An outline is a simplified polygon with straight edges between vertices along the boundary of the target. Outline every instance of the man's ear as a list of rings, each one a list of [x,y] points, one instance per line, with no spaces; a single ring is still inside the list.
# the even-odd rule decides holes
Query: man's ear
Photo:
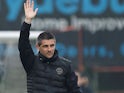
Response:
[[[40,48],[38,44],[36,44],[37,51],[38,49],[39,51],[39,47]]]

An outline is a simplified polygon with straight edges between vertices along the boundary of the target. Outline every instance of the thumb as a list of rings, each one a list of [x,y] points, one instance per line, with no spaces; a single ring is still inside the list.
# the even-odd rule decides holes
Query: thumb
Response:
[[[38,8],[35,9],[35,14],[37,14]]]

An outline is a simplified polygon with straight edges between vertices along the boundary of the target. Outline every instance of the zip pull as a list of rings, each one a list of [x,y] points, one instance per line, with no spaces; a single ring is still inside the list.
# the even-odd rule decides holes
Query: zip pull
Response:
[[[50,62],[47,62],[47,64],[50,64]]]

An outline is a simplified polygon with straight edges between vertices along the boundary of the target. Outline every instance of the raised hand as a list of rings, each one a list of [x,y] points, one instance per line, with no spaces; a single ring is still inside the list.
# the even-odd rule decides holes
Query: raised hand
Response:
[[[36,16],[38,9],[37,7],[34,11],[34,1],[32,0],[33,1],[27,0],[26,1],[26,3],[24,3],[24,9],[26,18],[26,22],[27,20],[30,24],[32,18],[34,18]]]

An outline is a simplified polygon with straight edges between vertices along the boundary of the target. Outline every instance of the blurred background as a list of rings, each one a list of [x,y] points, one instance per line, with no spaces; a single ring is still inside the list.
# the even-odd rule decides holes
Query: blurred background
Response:
[[[31,30],[31,36],[30,36],[32,47],[35,53],[38,51],[35,48],[35,40],[38,34],[43,31],[48,31],[52,32],[56,35],[57,41],[57,48],[60,55],[72,60],[73,67],[75,71],[79,71],[82,76],[87,75],[89,82],[89,86],[93,93],[124,93],[124,16],[124,0],[35,0],[35,7],[39,8],[38,13],[35,19],[33,20]],[[0,93],[26,93],[26,76],[19,57],[18,46],[18,40],[20,27],[25,17],[24,15],[23,4],[26,0],[0,0],[0,22],[1,20],[0,27]]]

